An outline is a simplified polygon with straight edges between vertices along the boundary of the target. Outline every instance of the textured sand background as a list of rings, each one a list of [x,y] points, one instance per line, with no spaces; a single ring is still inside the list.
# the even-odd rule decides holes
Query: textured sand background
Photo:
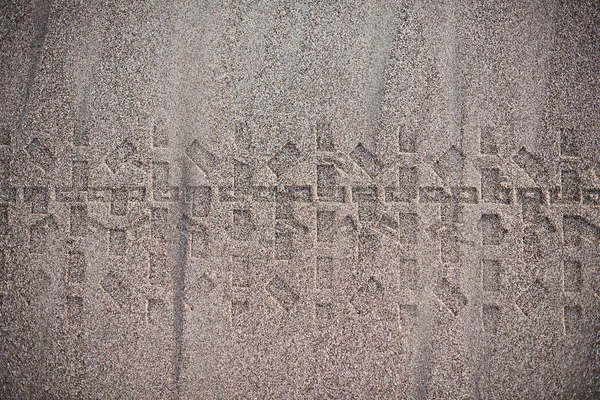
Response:
[[[190,1],[5,0],[0,7],[0,398],[6,399],[179,399],[286,398],[343,399],[596,399],[600,397],[600,2],[543,0]]]

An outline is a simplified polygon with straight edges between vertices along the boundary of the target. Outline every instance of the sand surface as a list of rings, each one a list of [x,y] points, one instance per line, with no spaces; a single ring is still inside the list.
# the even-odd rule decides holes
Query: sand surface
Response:
[[[491,0],[200,1],[5,0],[0,3],[0,399],[599,399],[600,393],[600,3],[596,1]]]

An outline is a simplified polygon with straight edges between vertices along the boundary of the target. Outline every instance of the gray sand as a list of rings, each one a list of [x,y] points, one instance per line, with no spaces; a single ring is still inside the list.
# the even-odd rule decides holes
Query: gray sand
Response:
[[[591,0],[395,1],[187,1],[5,0],[0,6],[0,399],[291,399],[600,399],[600,3]]]

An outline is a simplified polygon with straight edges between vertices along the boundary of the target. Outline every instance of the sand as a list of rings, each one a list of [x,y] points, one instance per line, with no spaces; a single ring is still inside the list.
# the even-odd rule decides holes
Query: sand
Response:
[[[600,398],[600,157],[600,4],[596,1],[420,1],[123,1],[37,0],[4,2],[0,7],[0,394],[2,399],[501,399]]]

